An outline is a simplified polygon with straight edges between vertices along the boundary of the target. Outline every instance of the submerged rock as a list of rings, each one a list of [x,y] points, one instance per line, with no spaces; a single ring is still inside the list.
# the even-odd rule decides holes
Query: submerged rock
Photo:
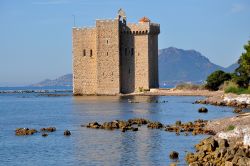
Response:
[[[233,111],[233,113],[241,113],[242,111],[243,110],[239,108],[235,108]]]
[[[101,125],[99,123],[95,122],[91,123],[89,123],[89,124],[85,126],[88,128],[96,128],[96,129],[101,127]],[[84,127],[83,125],[82,127]]]
[[[71,134],[72,133],[68,130],[65,130],[64,133],[65,136],[70,136]]]
[[[150,121],[146,119],[140,118],[132,118],[134,119],[130,119],[129,118],[128,123],[132,124],[143,125],[150,123]]]
[[[201,113],[207,113],[208,111],[208,109],[204,107],[202,107],[198,109],[198,112]]]
[[[150,122],[147,127],[153,129],[159,129],[164,127],[162,123],[158,122]]]
[[[43,137],[47,137],[49,135],[47,133],[43,133],[42,135]]]
[[[38,131],[34,129],[24,128],[18,128],[15,130],[15,134],[18,136],[27,135],[32,135]]]
[[[40,131],[47,132],[52,132],[56,131],[56,128],[54,127],[50,127],[46,128],[41,128]]]
[[[179,153],[175,151],[173,151],[169,154],[169,158],[172,159],[177,159],[179,157]]]

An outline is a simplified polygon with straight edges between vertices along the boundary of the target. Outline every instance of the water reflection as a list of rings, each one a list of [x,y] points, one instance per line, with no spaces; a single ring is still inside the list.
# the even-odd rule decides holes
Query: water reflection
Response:
[[[176,119],[185,122],[197,119],[213,119],[233,115],[232,108],[206,105],[209,111],[207,114],[200,114],[196,111],[201,105],[191,103],[201,97],[149,96],[125,96],[121,97],[115,96],[96,96],[74,97],[69,96],[57,97],[35,96],[31,94],[27,94],[27,98],[20,98],[15,94],[3,96],[3,93],[0,97],[0,150],[0,161],[2,165],[19,165],[20,163],[24,165],[168,165],[171,161],[168,157],[170,150],[177,150],[180,154],[180,165],[185,164],[184,160],[185,150],[192,151],[194,143],[197,143],[202,136],[176,136],[175,133],[169,133],[162,130],[153,130],[146,127],[140,127],[138,132],[127,132],[123,133],[118,130],[111,131],[91,129],[80,127],[81,124],[85,124],[89,122],[96,121],[100,122],[111,121],[116,119],[125,120],[136,117],[143,117],[155,121],[159,121],[165,124],[175,123]],[[47,127],[54,126],[58,129],[55,133],[50,133],[48,137],[44,138],[39,134],[28,137],[16,137],[13,133],[14,129],[18,127],[33,127],[39,130],[42,127]],[[69,129],[72,133],[71,137],[64,137],[63,134],[64,129]],[[128,102],[133,100],[135,103]]]

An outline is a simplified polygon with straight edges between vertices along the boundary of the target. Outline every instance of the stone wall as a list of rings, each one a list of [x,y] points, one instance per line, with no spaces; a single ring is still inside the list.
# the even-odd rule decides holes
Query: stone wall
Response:
[[[153,34],[150,34],[148,38],[149,46],[149,78],[149,84],[150,88],[157,88],[159,87],[158,64],[158,33],[157,35]]]
[[[120,93],[120,72],[119,39],[119,23],[118,19],[113,19],[115,20],[97,20],[96,23],[96,36],[97,44],[96,42],[97,50],[97,93],[100,94],[116,94]]]
[[[94,28],[74,28],[73,31],[73,93],[76,94],[95,94],[96,92],[96,80],[97,82],[96,75],[96,38],[92,36],[96,36],[96,29]]]

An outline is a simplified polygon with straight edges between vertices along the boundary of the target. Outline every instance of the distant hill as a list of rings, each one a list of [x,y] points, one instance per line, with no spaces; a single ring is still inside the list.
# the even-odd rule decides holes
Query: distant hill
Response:
[[[203,83],[206,79],[209,74],[216,70],[222,70],[228,72],[232,72],[238,67],[237,63],[233,64],[226,68],[220,66],[213,63],[207,58],[200,53],[194,50],[185,50],[172,47],[159,50],[159,78],[161,86],[165,85],[170,87],[183,82],[199,83]],[[68,74],[53,80],[47,79],[41,82],[31,85],[34,86],[40,86],[38,87],[47,86],[72,86],[72,74]]]
[[[206,79],[208,75],[217,70],[221,70],[229,72],[232,72],[237,66],[235,64],[230,66],[227,68],[222,67],[213,63],[207,58],[200,53],[194,50],[185,50],[172,47],[167,48],[159,50],[159,76],[160,84],[162,85],[169,86],[173,86],[182,82],[201,83],[203,83]]]
[[[226,70],[223,71],[228,72],[233,72],[237,67],[238,69],[239,65],[237,62],[231,65],[224,69]]]
[[[65,75],[64,75],[58,78],[53,80],[47,79],[44,80],[38,83],[30,85],[36,87],[52,86],[72,86],[72,74],[67,74]]]

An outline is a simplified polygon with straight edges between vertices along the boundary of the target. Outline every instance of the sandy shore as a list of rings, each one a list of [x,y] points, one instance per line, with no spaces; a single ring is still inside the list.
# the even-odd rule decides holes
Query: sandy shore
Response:
[[[141,92],[137,93],[132,93],[127,95],[139,95],[144,96],[142,95],[153,96],[204,96],[208,97],[217,96],[221,96],[225,93],[222,91],[217,91],[199,90],[180,90],[174,88],[170,89],[150,89],[150,91]]]

